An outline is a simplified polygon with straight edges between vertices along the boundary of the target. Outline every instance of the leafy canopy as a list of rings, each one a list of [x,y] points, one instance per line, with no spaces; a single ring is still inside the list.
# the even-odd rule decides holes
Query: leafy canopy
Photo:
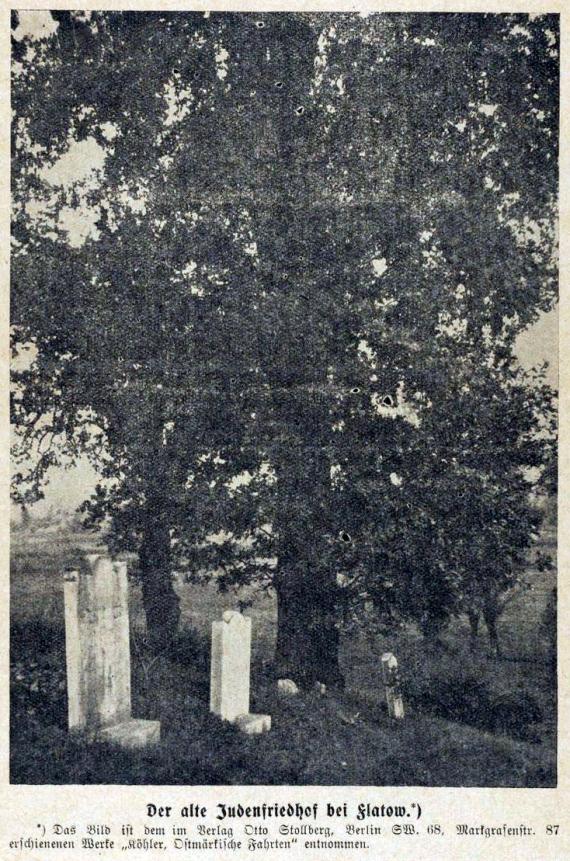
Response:
[[[13,414],[17,435],[15,494],[24,499],[38,494],[48,466],[86,451],[101,471],[102,482],[89,506],[95,520],[111,516],[114,540],[122,547],[136,548],[149,504],[169,525],[176,562],[196,574],[220,567],[226,583],[256,580],[267,585],[294,569],[316,590],[373,601],[385,615],[428,612],[433,603],[450,610],[474,578],[511,578],[534,515],[528,505],[529,466],[540,476],[554,451],[553,394],[541,379],[517,370],[514,341],[556,299],[557,16],[434,14],[245,14],[54,12],[50,35],[37,41],[14,30],[12,317],[15,353],[29,357],[15,364]]]

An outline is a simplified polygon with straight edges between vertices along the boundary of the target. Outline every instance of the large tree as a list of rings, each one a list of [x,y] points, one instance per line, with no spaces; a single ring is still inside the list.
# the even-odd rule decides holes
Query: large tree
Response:
[[[147,621],[155,639],[163,643],[179,617],[170,573],[184,563],[196,574],[217,567],[225,572],[219,583],[257,581],[276,590],[279,614],[277,656],[280,674],[338,680],[338,621],[349,604],[372,597],[384,616],[403,612],[420,569],[427,588],[414,599],[450,612],[462,587],[449,539],[424,555],[431,519],[445,532],[438,505],[469,488],[474,497],[489,493],[464,424],[470,401],[480,444],[489,456],[501,422],[493,424],[492,405],[512,388],[515,337],[555,300],[556,100],[557,17],[489,15],[175,14],[56,13],[44,39],[32,43],[15,20],[14,225],[12,311],[16,349],[33,344],[30,366],[15,373],[14,415],[22,461],[35,451],[31,486],[22,472],[15,476],[16,493],[36,491],[57,450],[88,451],[102,467],[104,480],[90,506],[95,517],[111,516],[114,543],[139,552]],[[521,416],[509,439],[518,458],[511,475],[546,459],[532,385],[519,381]],[[527,461],[518,443],[531,433],[537,453]],[[221,528],[240,541],[205,541]]]

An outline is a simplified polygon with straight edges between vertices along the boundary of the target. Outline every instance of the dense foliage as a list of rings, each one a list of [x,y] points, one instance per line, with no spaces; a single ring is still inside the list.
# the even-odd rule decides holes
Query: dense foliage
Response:
[[[513,352],[516,339],[556,299],[557,17],[514,15],[53,13],[42,39],[25,36],[24,19],[14,15],[14,60],[12,317],[15,354],[27,353],[14,372],[13,420],[18,430],[15,458],[33,467],[14,474],[15,495],[24,500],[37,496],[47,469],[62,457],[88,452],[103,475],[89,508],[94,521],[111,518],[114,545],[139,550],[148,621],[161,642],[178,619],[170,572],[181,567],[197,578],[218,571],[221,586],[254,581],[277,590],[279,609],[278,662],[281,673],[337,678],[338,622],[372,610],[384,620],[442,621],[483,591],[510,588],[538,521],[528,491],[550,469],[555,445],[554,396],[540,375],[521,372]]]

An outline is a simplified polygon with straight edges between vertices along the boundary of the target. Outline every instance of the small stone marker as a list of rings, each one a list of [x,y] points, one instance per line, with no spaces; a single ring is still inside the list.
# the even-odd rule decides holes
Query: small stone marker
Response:
[[[108,556],[94,553],[86,555],[79,570],[67,572],[64,579],[64,596],[68,701],[68,724],[70,731],[83,733],[88,740],[104,740],[126,747],[141,747],[157,742],[160,734],[160,721],[132,720],[131,714],[130,639],[129,628],[127,568],[125,562],[111,560]]]
[[[157,745],[160,740],[160,721],[154,721],[130,718],[130,719],[103,729],[99,732],[98,740],[119,746],[125,749],[139,749]]]
[[[224,611],[222,621],[215,621],[212,625],[211,672],[210,689],[210,711],[216,714],[224,720],[234,723],[249,734],[262,733],[271,727],[271,718],[267,715],[249,715],[250,687],[251,619],[236,611]]]
[[[383,681],[385,689],[389,716],[393,718],[400,719],[404,717],[404,708],[401,693],[397,658],[391,653],[386,653],[382,655],[382,669]]]
[[[236,725],[245,733],[250,735],[257,734],[261,734],[271,729],[271,718],[269,715],[251,714],[238,716],[235,721]]]
[[[293,696],[299,694],[299,688],[293,680],[289,679],[279,679],[277,683],[278,693],[284,696]]]

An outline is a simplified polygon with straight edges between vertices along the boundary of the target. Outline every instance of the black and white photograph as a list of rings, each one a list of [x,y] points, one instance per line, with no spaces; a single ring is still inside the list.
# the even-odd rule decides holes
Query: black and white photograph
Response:
[[[10,330],[11,412],[10,593],[10,784],[29,785],[556,788],[557,784],[557,628],[559,15],[495,12],[41,10],[12,10]]]

